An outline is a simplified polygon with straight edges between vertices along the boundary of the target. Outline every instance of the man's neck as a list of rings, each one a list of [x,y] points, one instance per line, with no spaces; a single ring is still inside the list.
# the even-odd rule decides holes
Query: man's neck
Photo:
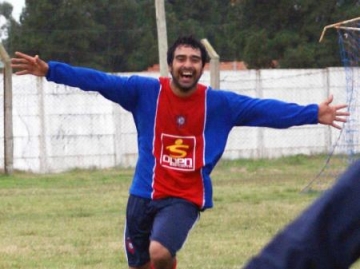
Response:
[[[172,91],[175,95],[179,97],[184,98],[191,96],[196,90],[197,88],[197,83],[192,89],[185,91],[184,91],[180,89],[175,84],[172,79],[170,82],[170,87]]]

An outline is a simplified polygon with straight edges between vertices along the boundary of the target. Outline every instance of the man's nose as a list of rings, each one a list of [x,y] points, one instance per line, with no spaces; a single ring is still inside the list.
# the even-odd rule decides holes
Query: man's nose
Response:
[[[193,64],[190,58],[187,58],[184,62],[184,66],[187,67],[191,67]]]

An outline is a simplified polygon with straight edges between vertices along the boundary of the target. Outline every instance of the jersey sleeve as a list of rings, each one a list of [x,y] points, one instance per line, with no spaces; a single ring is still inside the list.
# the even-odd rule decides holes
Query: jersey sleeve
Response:
[[[81,67],[76,67],[63,63],[51,61],[49,63],[49,70],[46,76],[46,79],[56,83],[79,88],[85,91],[94,91],[98,92],[106,98],[121,105],[124,109],[131,111],[135,106],[138,100],[141,91],[148,88],[152,82],[158,83],[156,79],[138,76],[130,76],[128,77],[111,74],[99,71],[94,69]]]
[[[318,124],[318,104],[312,104],[303,106],[293,103],[289,103],[273,99],[264,99],[254,98],[237,94],[229,91],[226,95],[230,116],[235,126],[252,126],[278,128],[287,128],[294,126],[309,124]]]

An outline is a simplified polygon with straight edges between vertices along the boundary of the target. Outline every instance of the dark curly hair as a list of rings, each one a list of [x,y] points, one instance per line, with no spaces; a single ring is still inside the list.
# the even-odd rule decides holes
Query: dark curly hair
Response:
[[[204,45],[197,39],[195,38],[191,35],[187,36],[182,36],[178,38],[168,50],[167,53],[167,62],[169,66],[172,64],[174,57],[174,53],[177,47],[181,46],[182,45],[186,45],[191,47],[195,49],[199,49],[201,53],[202,65],[202,67],[204,67],[206,63],[207,61],[208,63],[208,55]]]

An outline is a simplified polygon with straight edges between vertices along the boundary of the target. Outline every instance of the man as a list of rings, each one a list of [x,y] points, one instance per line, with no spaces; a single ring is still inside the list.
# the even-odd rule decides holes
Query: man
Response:
[[[33,57],[17,52],[17,58],[12,59],[12,67],[18,69],[17,75],[31,74],[38,76],[45,76],[49,81],[79,88],[86,91],[97,91],[106,98],[117,103],[132,113],[138,133],[138,148],[139,154],[128,201],[125,234],[125,246],[129,268],[146,269],[150,268],[169,269],[176,267],[176,255],[185,241],[189,232],[198,219],[200,212],[213,206],[210,174],[223,153],[228,135],[234,126],[260,126],[278,128],[286,128],[297,125],[322,123],[340,129],[339,122],[345,122],[349,113],[343,110],[347,105],[331,105],[332,96],[319,105],[313,104],[305,106],[268,99],[262,100],[236,94],[228,91],[214,90],[198,83],[207,60],[207,54],[203,45],[191,36],[179,38],[168,50],[167,59],[171,78],[161,78],[157,79],[137,76],[123,77],[112,75],[86,68],[74,67],[58,62],[45,62],[37,56]]]
[[[360,256],[360,159],[348,168],[348,169],[338,180],[336,184],[319,198],[296,219],[277,235],[273,239],[262,251],[259,255],[255,257],[246,265],[245,269],[348,269]]]

